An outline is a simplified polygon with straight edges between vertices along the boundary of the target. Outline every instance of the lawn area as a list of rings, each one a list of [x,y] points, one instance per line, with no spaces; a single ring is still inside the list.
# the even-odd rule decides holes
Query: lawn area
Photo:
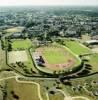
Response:
[[[28,61],[23,63],[27,66],[29,67],[27,68],[30,72],[31,70],[31,68],[34,72],[38,73],[38,71],[34,66],[33,61],[32,63],[32,59],[30,55],[29,51],[26,51],[28,57]]]
[[[6,61],[5,51],[2,50],[0,46],[0,69],[7,68]],[[0,43],[1,43],[1,42],[0,41]]]
[[[8,60],[9,58],[9,63],[24,62],[27,62],[28,61],[28,57],[26,51],[24,50],[22,51],[13,51],[9,52],[8,57],[9,57]]]
[[[70,61],[68,60],[74,60],[72,61],[76,62],[76,60],[74,56],[67,50],[66,49],[66,48],[54,46],[50,46],[48,47],[44,47],[40,49],[40,47],[38,51],[41,51],[42,52],[42,56],[43,56],[45,60],[48,60],[46,61],[50,64],[64,64],[68,62]]]
[[[98,53],[96,54],[90,55],[89,58],[90,58],[88,62],[86,62],[92,66],[92,71],[94,72],[98,72]]]
[[[13,50],[22,49],[27,49],[32,46],[32,42],[28,39],[24,39],[26,40],[12,40],[12,46]]]
[[[10,28],[5,30],[4,31],[8,33],[20,32],[25,28],[23,27],[12,27],[14,28]]]
[[[9,65],[11,65],[13,67],[13,65],[11,65],[13,63],[16,67],[13,68],[17,69],[19,72],[24,73],[24,72],[27,73],[24,71],[24,68],[18,66],[16,62],[22,62],[25,65],[25,69],[28,70],[28,73],[32,75],[33,74],[32,71],[34,71],[34,72],[38,72],[37,69],[35,69],[34,65],[33,65],[32,59],[28,50],[22,50],[22,51],[11,51],[11,52],[8,52],[8,63],[9,63]],[[31,71],[31,70],[33,70]]]
[[[67,60],[71,58],[67,52],[63,50],[61,49],[63,48],[51,47],[45,47],[47,48],[43,48],[43,55],[47,60],[50,64],[58,64],[67,62]],[[65,56],[66,56],[66,57],[65,58]]]
[[[84,54],[87,53],[91,53],[91,50],[77,41],[64,40],[66,41],[64,42],[67,47],[71,50],[73,50],[71,51],[78,55]]]
[[[29,84],[21,83],[17,83],[15,79],[11,79],[7,80],[7,100],[14,100],[18,100],[18,99],[15,99],[13,96],[13,94],[18,96],[19,97],[19,100],[35,100],[39,100],[38,95],[38,89],[36,85],[34,84]]]
[[[7,67],[6,66],[5,55],[5,51],[2,51],[0,48],[0,69]]]
[[[34,60],[34,64],[35,63],[37,68],[41,71],[49,73],[53,73],[55,71],[63,71],[61,72],[71,70],[72,68],[77,67],[81,64],[81,60],[67,48],[62,46],[58,44],[51,44],[53,45],[43,46],[45,47],[40,47],[35,50],[35,52],[33,52],[32,56]],[[41,66],[37,64],[36,59],[36,55],[41,56],[43,59],[45,63],[44,64],[45,67],[41,67]]]

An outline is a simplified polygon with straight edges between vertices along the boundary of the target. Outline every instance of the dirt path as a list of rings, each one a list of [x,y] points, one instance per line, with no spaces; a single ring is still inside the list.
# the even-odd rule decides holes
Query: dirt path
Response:
[[[82,99],[87,100],[91,100],[86,97],[80,96],[75,96],[77,97],[72,97],[73,100],[81,98]]]
[[[16,81],[19,83],[25,83],[26,84],[31,83],[36,85],[38,89],[38,96],[40,100],[44,100],[43,99],[41,95],[40,84],[35,82],[29,81],[22,81],[18,80],[18,77],[16,77]],[[47,98],[47,100],[48,100],[48,99]]]
[[[90,99],[86,98],[88,97],[80,96],[75,96],[73,97],[71,96],[67,93],[66,93],[62,90],[57,89],[57,91],[62,93],[64,96],[64,100],[72,100],[79,99],[90,100]]]
[[[6,80],[10,79],[15,78],[18,83],[22,83],[29,84],[29,83],[34,84],[37,86],[38,90],[38,96],[40,100],[44,100],[43,99],[41,95],[40,84],[36,82],[31,81],[27,81],[19,80],[19,78],[23,77],[24,79],[24,77],[17,74],[13,72],[16,76],[13,76],[0,79],[0,81]],[[80,96],[73,96],[75,97],[70,96],[68,92],[65,93],[65,91],[58,89],[57,90],[57,91],[62,93],[64,96],[64,100],[73,100],[81,98],[82,99],[87,100],[91,100],[87,98],[88,97]],[[46,94],[47,100],[49,100],[49,96],[47,91]]]
[[[37,86],[38,90],[38,96],[40,100],[44,100],[43,99],[41,95],[41,94],[40,90],[41,92],[40,88],[40,84],[36,82],[30,81],[19,81],[21,80],[17,79],[21,77],[18,75],[16,76],[13,76],[9,77],[0,79],[0,81],[2,81],[10,79],[15,78],[18,83],[22,83],[29,84],[27,83],[35,84]],[[48,94],[46,94],[47,98],[47,100],[49,100],[49,98]],[[16,73],[14,74],[16,75]]]

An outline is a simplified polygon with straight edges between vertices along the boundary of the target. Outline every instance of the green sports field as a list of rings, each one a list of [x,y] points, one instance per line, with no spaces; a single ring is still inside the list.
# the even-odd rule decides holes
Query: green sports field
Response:
[[[68,62],[66,61],[71,58],[70,57],[70,55],[72,59],[73,57],[71,55],[68,54],[66,50],[64,51],[63,49],[55,47],[44,47],[43,50],[43,55],[47,60],[50,64],[58,64]]]
[[[91,50],[87,47],[77,41],[75,41],[65,40],[64,44],[73,52],[78,55],[82,54],[91,53]]]
[[[21,49],[27,49],[32,46],[32,42],[28,39],[24,39],[26,40],[12,40],[12,47],[14,50]]]
[[[67,49],[67,48],[61,46],[61,45],[56,44],[54,45],[42,47],[36,49],[36,52],[39,52],[40,54],[43,58],[45,62],[45,64],[43,65],[47,66],[43,68],[43,69],[47,68],[53,70],[58,70],[56,71],[60,70],[64,70],[65,68],[68,69],[72,67],[80,65],[81,63],[80,59],[77,58],[79,57],[75,57],[77,56],[73,54],[68,50]]]

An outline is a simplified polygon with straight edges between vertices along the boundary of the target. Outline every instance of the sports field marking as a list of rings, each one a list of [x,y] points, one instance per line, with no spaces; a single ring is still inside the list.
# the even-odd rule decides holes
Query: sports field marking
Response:
[[[78,55],[72,53],[69,49],[62,46],[62,47],[58,45],[57,44],[57,48],[56,46],[45,47],[36,49],[36,52],[33,54],[37,53],[39,54],[35,54],[43,57],[41,58],[43,58],[45,62],[44,65],[48,67],[47,68],[51,69],[52,70],[61,70],[66,68],[67,66],[67,68],[77,64],[77,62],[80,62],[80,58],[79,60]]]

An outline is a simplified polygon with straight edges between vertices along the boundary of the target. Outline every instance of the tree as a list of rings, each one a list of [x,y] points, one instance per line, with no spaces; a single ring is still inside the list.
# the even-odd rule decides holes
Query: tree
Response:
[[[8,44],[8,51],[11,51],[12,50],[12,46],[9,42]]]
[[[55,94],[55,91],[51,91],[48,93],[52,94]]]

